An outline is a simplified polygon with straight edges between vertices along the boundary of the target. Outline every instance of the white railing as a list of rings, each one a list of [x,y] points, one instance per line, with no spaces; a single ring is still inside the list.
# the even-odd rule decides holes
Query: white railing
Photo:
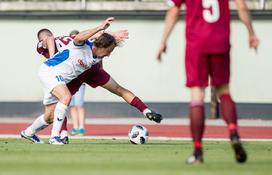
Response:
[[[153,4],[161,3],[161,4],[165,2],[167,0],[0,0],[0,3],[6,2],[4,3],[9,3],[9,2],[14,4],[15,2],[26,3],[42,3],[49,2],[47,3],[62,2],[69,2],[77,4],[78,7],[82,10],[88,10],[87,8],[90,3],[110,3],[114,4],[114,2],[119,3],[123,2],[126,3],[131,3],[135,5],[139,5],[143,3],[144,4],[148,4],[155,3]],[[272,9],[272,0],[245,0],[250,3],[247,4],[253,4],[252,8],[259,10]],[[235,1],[233,0],[229,1],[231,2]],[[156,8],[155,4],[153,7]]]

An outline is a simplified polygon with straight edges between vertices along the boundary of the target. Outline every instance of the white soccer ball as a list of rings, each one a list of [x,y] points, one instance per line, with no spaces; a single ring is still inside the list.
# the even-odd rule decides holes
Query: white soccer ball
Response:
[[[129,138],[131,143],[136,144],[143,144],[147,143],[148,139],[149,136],[148,131],[144,126],[140,125],[134,125],[130,130],[128,134]]]

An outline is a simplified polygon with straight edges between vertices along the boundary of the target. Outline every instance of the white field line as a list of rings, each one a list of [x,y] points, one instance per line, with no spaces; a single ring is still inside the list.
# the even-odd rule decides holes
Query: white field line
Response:
[[[74,137],[69,137],[69,139],[88,139],[92,140],[97,139],[116,140],[128,140],[128,137],[126,136],[82,136],[78,137],[76,136],[72,136]],[[184,141],[191,141],[191,138],[187,137],[149,137],[149,140],[161,140],[165,141],[169,140]],[[250,141],[267,142],[272,142],[272,139],[243,139],[241,140],[246,142]],[[17,135],[8,135],[3,134],[5,135],[0,135],[0,138],[2,139],[17,138],[15,139],[21,138],[19,134]],[[225,138],[205,138],[202,140],[207,141],[229,141],[229,139]],[[50,136],[48,135],[41,135],[40,137],[44,139],[49,139]]]
[[[189,119],[187,118],[167,118],[162,121],[161,124],[157,124],[145,118],[96,118],[92,119],[86,119],[86,124],[106,124],[111,125],[115,124],[124,125],[132,125],[136,124],[149,125],[189,125]],[[243,126],[272,127],[272,120],[251,119],[242,119],[238,121],[239,126]],[[0,118],[0,123],[32,123],[35,119],[36,118]],[[226,126],[225,122],[221,119],[214,120],[210,119],[208,119],[204,122],[209,126]],[[70,119],[68,119],[70,124]]]

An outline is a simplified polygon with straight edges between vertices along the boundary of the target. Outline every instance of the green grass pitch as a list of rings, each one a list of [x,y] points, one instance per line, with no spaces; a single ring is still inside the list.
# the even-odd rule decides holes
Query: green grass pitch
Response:
[[[103,140],[89,139],[71,140],[69,145],[59,146],[45,144],[41,145],[33,144],[22,139],[0,139],[0,175],[87,175],[180,175],[250,175],[264,175],[272,172],[272,142],[245,142],[245,147],[249,155],[249,161],[245,164],[237,164],[234,160],[233,153],[228,142],[210,141],[204,142],[205,149],[204,154],[205,163],[201,165],[187,165],[183,162],[192,153],[191,143],[187,141],[157,141],[151,140],[145,145],[135,145],[131,144],[126,140]]]

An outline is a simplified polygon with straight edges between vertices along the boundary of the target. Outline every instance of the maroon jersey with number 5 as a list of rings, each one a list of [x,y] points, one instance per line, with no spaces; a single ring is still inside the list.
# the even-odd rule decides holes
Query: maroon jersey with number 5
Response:
[[[180,8],[182,3],[185,3],[186,9],[186,37],[187,47],[198,49],[203,53],[219,53],[229,51],[230,47],[230,21],[229,0],[170,0],[170,4],[171,3],[179,8]]]

